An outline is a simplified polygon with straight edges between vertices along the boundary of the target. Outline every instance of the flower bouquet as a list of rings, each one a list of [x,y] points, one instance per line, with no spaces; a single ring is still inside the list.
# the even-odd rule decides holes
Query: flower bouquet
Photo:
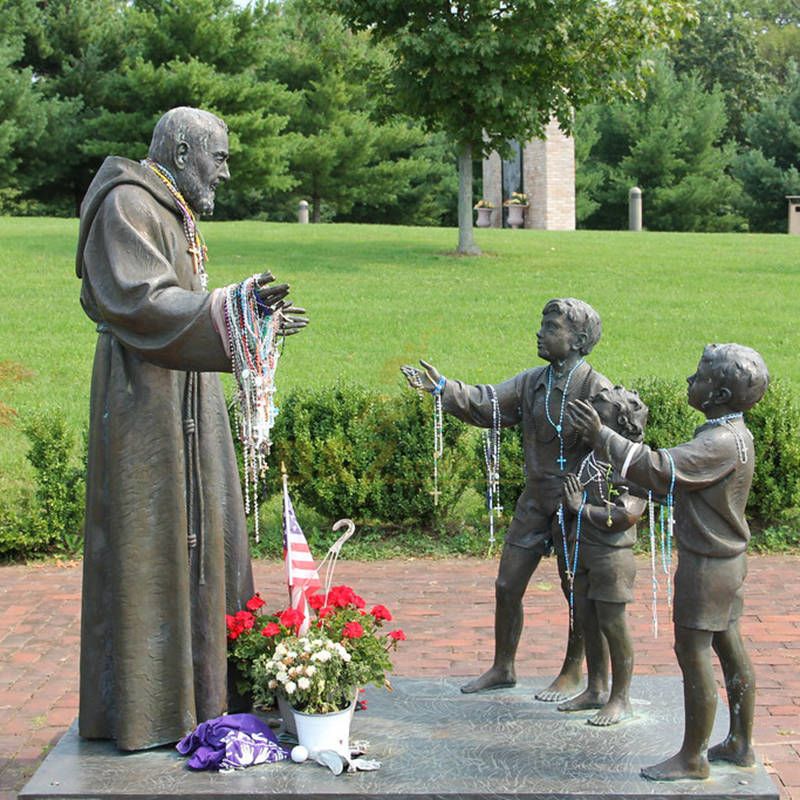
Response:
[[[504,206],[508,207],[511,206],[528,206],[528,199],[527,194],[520,192],[513,192],[509,198],[504,201]]]
[[[272,614],[263,613],[264,602],[257,594],[249,600],[244,610],[226,617],[230,647],[228,656],[238,665],[241,677],[239,689],[251,691],[256,707],[272,707],[281,695],[296,710],[316,714],[338,711],[351,705],[358,689],[369,683],[391,689],[388,677],[392,667],[390,653],[406,635],[399,629],[384,632],[384,623],[392,621],[392,615],[384,605],[376,605],[367,613],[365,601],[348,586],[336,586],[326,594],[319,592],[307,598],[312,614],[307,631],[301,633],[305,620],[303,613],[291,608]]]

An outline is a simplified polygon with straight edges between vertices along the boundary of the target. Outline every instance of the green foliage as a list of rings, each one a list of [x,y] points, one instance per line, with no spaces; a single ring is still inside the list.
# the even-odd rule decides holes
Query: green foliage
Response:
[[[800,517],[800,406],[796,397],[783,382],[774,381],[763,399],[745,415],[746,422],[753,435],[756,452],[754,481],[748,505],[748,512],[757,519],[768,522],[794,519],[795,523]]]
[[[449,418],[444,423],[444,456],[439,462],[439,504],[434,506],[432,495],[432,416],[430,400],[408,392],[398,397],[386,397],[365,388],[340,384],[331,388],[308,391],[296,390],[283,400],[274,433],[275,444],[270,458],[275,470],[281,462],[286,464],[290,482],[303,502],[331,520],[346,515],[358,521],[377,520],[384,524],[397,525],[413,520],[415,525],[430,530],[442,522],[451,512],[465,490],[468,480],[465,458],[469,452],[463,424]]]
[[[742,151],[733,164],[733,172],[743,185],[744,197],[741,205],[752,229],[765,232],[785,232],[787,208],[785,195],[800,195],[800,73],[800,52],[798,62],[788,65],[786,84],[781,86],[769,97],[764,99],[761,108],[746,120],[745,127],[750,146]]]
[[[744,141],[743,121],[748,114],[755,111],[770,79],[769,66],[759,52],[759,39],[764,23],[753,14],[749,4],[740,0],[697,0],[698,21],[687,28],[672,49],[671,55],[677,76],[696,74],[706,92],[721,91],[725,105],[727,121],[727,135],[739,141]]]
[[[428,197],[442,190],[442,181],[449,181],[449,191],[454,195],[455,170],[442,153],[431,149],[430,137],[408,118],[395,114],[385,99],[392,92],[387,80],[391,56],[386,46],[372,41],[366,33],[352,34],[337,15],[312,8],[306,0],[285,3],[273,31],[275,43],[263,67],[264,74],[290,88],[296,103],[287,128],[293,143],[291,171],[296,183],[286,207],[293,218],[296,213],[297,199],[310,198],[312,222],[323,219],[323,202],[336,219],[350,219],[354,208],[359,206],[360,216],[374,222],[389,216],[395,221],[439,221],[444,207],[422,210]],[[416,208],[405,210],[410,202]]]
[[[74,456],[74,438],[59,412],[36,414],[23,429],[31,444],[27,457],[34,469],[36,487],[34,495],[26,494],[13,506],[0,506],[0,557],[20,558],[54,552],[72,556],[82,550],[82,533],[85,499],[85,462],[79,463]]]
[[[459,158],[459,253],[476,253],[472,232],[471,158],[496,149],[505,150],[509,139],[524,141],[541,134],[553,116],[566,129],[571,128],[574,110],[596,99],[632,89],[643,51],[671,39],[692,15],[690,3],[679,0],[623,0],[613,3],[560,2],[547,4],[531,0],[509,4],[500,0],[474,0],[450,3],[398,0],[322,0],[323,5],[341,14],[355,30],[368,30],[378,39],[390,42],[396,59],[393,81],[404,108],[428,127],[445,131],[457,147]]]
[[[623,228],[627,219],[628,191],[634,184],[643,190],[646,227],[652,230],[713,231],[740,230],[745,221],[735,213],[734,206],[739,197],[739,185],[727,172],[734,153],[732,145],[721,144],[726,122],[724,99],[720,90],[705,91],[695,76],[676,77],[666,60],[658,58],[654,72],[647,80],[647,92],[644,100],[619,101],[595,110],[599,135],[589,157],[585,159],[592,177],[582,180],[597,208],[584,219],[586,227]]]
[[[688,405],[685,384],[672,380],[660,378],[641,378],[633,381],[630,388],[638,392],[642,400],[649,408],[647,425],[645,430],[644,441],[650,447],[656,449],[670,447],[691,439],[697,426],[703,423],[703,416]]]

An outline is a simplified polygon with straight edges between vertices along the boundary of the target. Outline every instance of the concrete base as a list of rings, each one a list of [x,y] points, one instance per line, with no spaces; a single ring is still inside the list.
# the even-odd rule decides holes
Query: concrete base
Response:
[[[636,718],[607,729],[586,725],[590,712],[567,714],[557,711],[554,704],[538,702],[532,697],[547,681],[528,678],[513,689],[473,695],[460,694],[461,679],[428,680],[396,678],[394,693],[368,688],[368,711],[354,716],[351,738],[370,741],[369,756],[383,762],[379,771],[337,776],[313,762],[297,765],[287,762],[256,767],[229,774],[189,772],[184,761],[172,748],[122,755],[108,742],[85,742],[77,736],[75,724],[52,751],[19,796],[19,800],[79,800],[185,798],[244,800],[263,795],[282,800],[319,800],[342,797],[364,800],[477,800],[521,798],[529,800],[624,798],[630,800],[695,796],[715,800],[742,798],[777,800],[779,794],[761,765],[748,769],[713,764],[710,780],[652,783],[638,776],[640,768],[657,762],[674,753],[681,743],[683,722],[680,678],[636,677],[632,686]],[[712,742],[720,740],[726,732],[727,710],[721,703]]]

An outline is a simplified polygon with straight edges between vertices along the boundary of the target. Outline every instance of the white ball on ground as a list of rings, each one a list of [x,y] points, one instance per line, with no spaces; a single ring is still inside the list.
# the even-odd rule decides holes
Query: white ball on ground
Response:
[[[307,760],[309,754],[307,748],[302,745],[296,745],[291,751],[290,756],[293,762],[297,763],[301,763]]]

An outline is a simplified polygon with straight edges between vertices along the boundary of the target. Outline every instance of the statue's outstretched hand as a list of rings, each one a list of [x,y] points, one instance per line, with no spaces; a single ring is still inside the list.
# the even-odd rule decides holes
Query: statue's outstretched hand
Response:
[[[279,302],[288,295],[290,287],[286,284],[268,285],[276,279],[271,272],[267,271],[259,275],[256,279],[256,283],[257,287],[256,292],[259,308],[263,314],[272,316],[277,309]]]
[[[602,423],[599,416],[593,406],[587,400],[576,400],[569,403],[568,408],[568,413],[572,421],[573,426],[583,439],[593,445],[597,440],[602,427]]]
[[[441,375],[435,367],[424,360],[419,360],[424,370],[408,365],[401,366],[401,370],[411,388],[423,390],[432,393],[441,379]]]
[[[304,308],[294,306],[290,301],[280,301],[276,310],[280,312],[279,325],[279,333],[284,336],[288,336],[293,335],[299,332],[308,325],[309,321],[307,317],[296,315],[301,315],[307,313]]]

